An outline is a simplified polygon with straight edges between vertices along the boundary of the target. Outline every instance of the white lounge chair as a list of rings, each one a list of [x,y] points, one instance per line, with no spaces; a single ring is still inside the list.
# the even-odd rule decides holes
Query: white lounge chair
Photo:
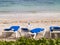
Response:
[[[15,33],[16,35],[16,39],[17,37],[17,33],[20,27],[21,26],[11,26],[10,28],[6,29],[5,28],[3,33],[5,33],[5,36],[4,37],[9,37],[9,34],[12,35],[12,33]],[[8,36],[7,36],[7,35],[8,35]]]
[[[40,37],[44,37],[46,30],[45,32],[44,28],[35,28],[31,30],[30,30],[27,28],[22,28],[22,30],[26,31],[28,34],[33,35],[35,35],[33,37],[35,40],[36,35],[42,32],[44,32],[42,36]]]

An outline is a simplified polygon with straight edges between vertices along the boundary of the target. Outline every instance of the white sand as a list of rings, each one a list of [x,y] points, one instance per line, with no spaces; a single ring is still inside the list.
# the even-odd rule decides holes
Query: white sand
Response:
[[[46,28],[44,29],[48,32],[49,31],[49,27],[52,26],[60,26],[60,13],[0,13],[0,18],[1,16],[0,21],[0,35],[2,35],[3,30],[6,28],[8,28],[13,25],[20,25],[22,27],[28,27],[29,29],[38,28],[36,27],[41,27]],[[28,22],[30,21],[30,25],[31,24],[29,28],[28,26]],[[49,37],[49,34],[47,32],[46,36]],[[19,28],[19,30],[20,30],[20,29]],[[38,37],[39,37],[39,36],[38,35]]]

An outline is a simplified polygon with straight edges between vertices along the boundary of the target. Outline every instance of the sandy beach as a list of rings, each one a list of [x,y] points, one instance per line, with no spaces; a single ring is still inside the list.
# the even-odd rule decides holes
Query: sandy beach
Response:
[[[47,32],[45,36],[46,37],[48,38],[50,34],[49,33],[49,27],[52,26],[60,26],[60,20],[59,16],[60,18],[60,13],[51,13],[53,12],[49,13],[50,12],[46,13],[0,13],[0,35],[2,35],[2,31],[3,32],[5,28],[8,28],[13,25],[19,25],[21,27],[26,27],[30,29],[30,30],[34,28],[41,27],[45,28],[46,32]],[[28,22],[30,22],[30,27],[28,27]],[[40,38],[40,34],[36,37],[39,38]],[[20,28],[19,31],[21,30]],[[19,37],[19,34],[18,35]]]

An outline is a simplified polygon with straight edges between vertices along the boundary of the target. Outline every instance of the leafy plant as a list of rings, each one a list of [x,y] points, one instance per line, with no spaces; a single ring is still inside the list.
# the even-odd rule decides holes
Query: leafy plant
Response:
[[[20,38],[15,41],[0,41],[0,45],[60,45],[60,38],[54,39],[48,39],[44,38],[37,40],[29,38],[23,37]]]

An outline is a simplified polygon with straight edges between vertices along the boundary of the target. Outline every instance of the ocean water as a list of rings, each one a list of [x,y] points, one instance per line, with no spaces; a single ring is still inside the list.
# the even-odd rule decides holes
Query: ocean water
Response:
[[[0,11],[12,11],[15,12],[13,11],[19,12],[32,11],[60,11],[60,0],[0,0]]]

